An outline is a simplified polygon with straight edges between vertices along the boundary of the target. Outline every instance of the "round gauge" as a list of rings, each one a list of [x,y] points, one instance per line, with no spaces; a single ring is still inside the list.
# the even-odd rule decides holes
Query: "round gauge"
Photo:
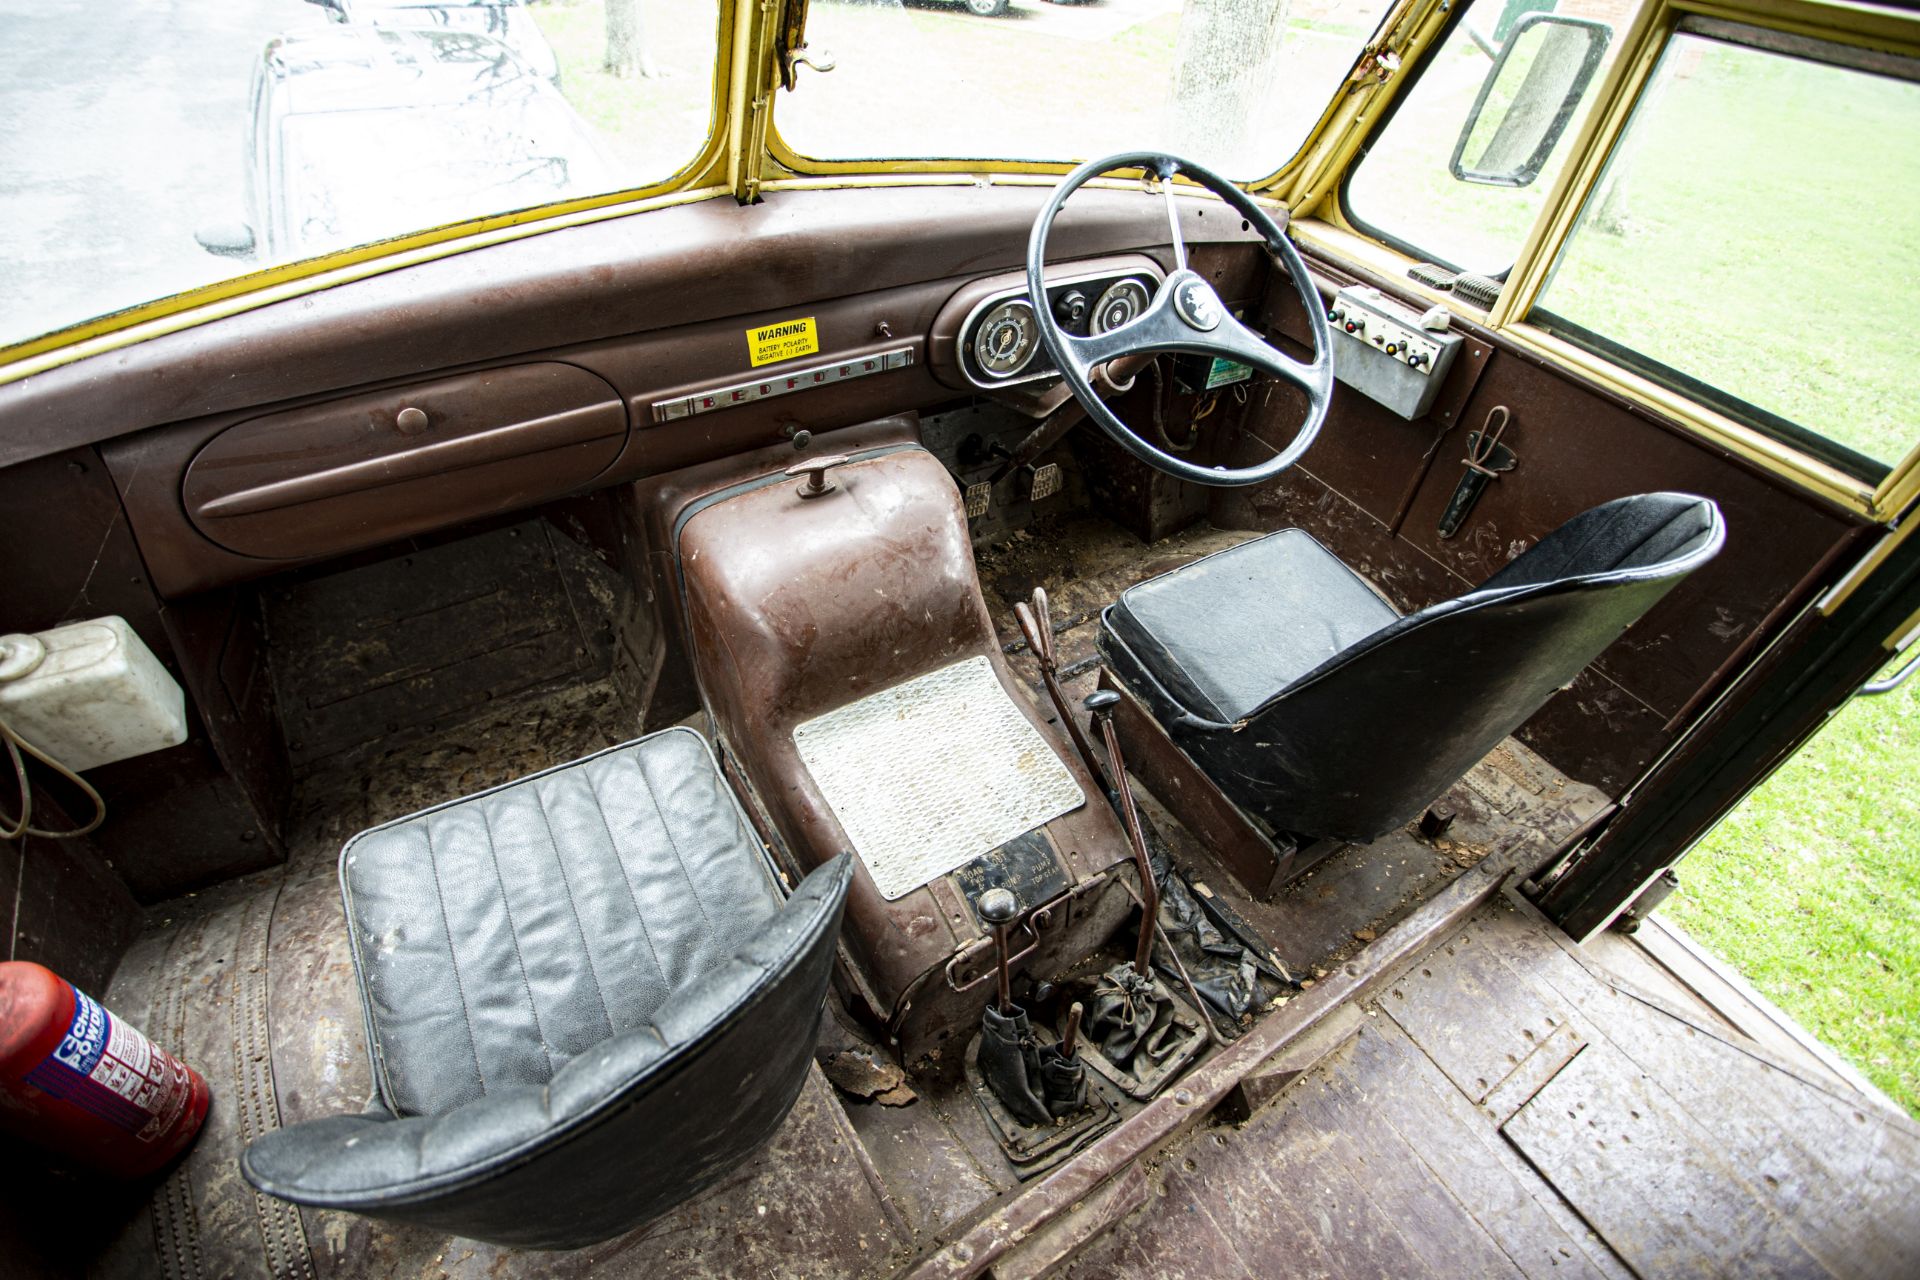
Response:
[[[1133,320],[1146,309],[1149,299],[1147,288],[1138,280],[1126,279],[1115,283],[1102,293],[1095,306],[1091,323],[1093,335],[1101,335],[1121,327]]]
[[[1024,297],[1000,302],[983,316],[975,331],[973,349],[977,363],[989,376],[1005,378],[1016,374],[1027,365],[1037,348],[1038,332],[1033,308]]]

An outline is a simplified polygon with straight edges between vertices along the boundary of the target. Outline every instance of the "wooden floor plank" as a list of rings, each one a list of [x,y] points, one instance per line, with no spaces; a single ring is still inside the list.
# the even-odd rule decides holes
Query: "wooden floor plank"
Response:
[[[1603,972],[1577,964],[1542,921],[1508,903],[1495,903],[1483,913],[1482,934],[1504,956],[1536,955],[1536,971],[1577,1010],[1580,1027],[1616,1047],[1661,1086],[1754,1186],[1760,1187],[1815,1254],[1846,1272],[1867,1275],[1920,1275],[1920,1131],[1903,1117],[1886,1115],[1842,1087],[1807,1078],[1743,1037],[1728,1038],[1632,991],[1609,985]]]
[[[1243,1152],[1277,1197],[1292,1202],[1318,1231],[1318,1242],[1333,1260],[1336,1275],[1400,1277],[1433,1273],[1433,1264],[1414,1241],[1422,1223],[1408,1221],[1390,1212],[1391,1197],[1380,1196],[1376,1170],[1356,1167],[1353,1146],[1344,1133],[1352,1121],[1341,1095],[1328,1087],[1328,1066],[1306,1075],[1248,1125],[1240,1143]],[[1274,1260],[1259,1254],[1250,1259],[1261,1274],[1272,1274]]]
[[[1622,1280],[1632,1274],[1399,1029],[1391,1020],[1377,1020],[1356,1041],[1355,1061],[1383,1117],[1459,1200],[1471,1206],[1479,1223],[1528,1277],[1605,1277]]]
[[[1378,1113],[1372,1093],[1356,1079],[1347,1061],[1329,1061],[1322,1074],[1329,1098],[1337,1102],[1341,1123],[1337,1132],[1339,1152],[1349,1168],[1391,1220],[1402,1225],[1402,1233],[1426,1262],[1426,1275],[1451,1273],[1484,1277],[1517,1277],[1525,1274],[1398,1133]]]
[[[1397,979],[1380,1005],[1471,1101],[1479,1103],[1540,1046],[1566,1024],[1568,1014],[1562,1004],[1522,977],[1478,937],[1478,930],[1471,924]]]
[[[1711,1137],[1622,1052],[1608,1044],[1591,1044],[1505,1125],[1503,1131],[1638,1274],[1649,1277],[1700,1276],[1804,1277],[1833,1274],[1802,1245],[1786,1216],[1744,1179]]]

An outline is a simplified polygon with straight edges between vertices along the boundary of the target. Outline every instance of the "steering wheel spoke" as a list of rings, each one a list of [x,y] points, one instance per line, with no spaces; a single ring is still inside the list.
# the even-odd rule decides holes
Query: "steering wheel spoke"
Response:
[[[1175,268],[1141,316],[1108,333],[1084,337],[1065,332],[1046,305],[1034,308],[1041,340],[1061,375],[1092,421],[1130,453],[1165,473],[1196,483],[1218,486],[1255,484],[1274,477],[1304,454],[1324,421],[1332,395],[1331,333],[1319,295],[1300,255],[1266,210],[1240,189],[1198,165],[1160,153],[1125,153],[1082,165],[1066,177],[1035,221],[1026,256],[1029,297],[1045,299],[1045,246],[1053,222],[1068,197],[1091,178],[1118,168],[1140,169],[1159,176]],[[1223,357],[1265,372],[1304,391],[1309,406],[1293,439],[1272,458],[1245,468],[1205,467],[1161,449],[1129,428],[1093,389],[1091,381],[1095,368],[1124,356],[1185,352]],[[1284,269],[1306,313],[1314,357],[1306,363],[1280,352],[1231,315],[1205,278],[1190,268],[1172,181],[1181,172],[1213,192],[1257,229]]]
[[[1214,336],[1219,348],[1215,353],[1280,379],[1311,393],[1325,381],[1328,374],[1320,361],[1304,362],[1293,358],[1278,350],[1262,339],[1243,323],[1228,315]]]

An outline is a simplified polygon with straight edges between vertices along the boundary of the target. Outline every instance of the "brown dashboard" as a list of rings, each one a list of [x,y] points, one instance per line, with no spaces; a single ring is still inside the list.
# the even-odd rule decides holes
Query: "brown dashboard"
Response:
[[[70,365],[0,389],[0,465],[75,445],[96,444],[107,463],[160,596],[175,598],[511,510],[881,416],[981,394],[963,346],[981,301],[1025,289],[1018,263],[1042,190],[950,189],[783,193],[752,209],[710,202],[553,232],[399,270],[139,344],[113,357],[107,370]],[[1133,192],[1088,191],[1075,201],[1054,238],[1061,280],[1158,280],[1168,260],[1164,204]],[[1258,293],[1263,265],[1254,235],[1207,201],[1185,201],[1183,229],[1196,261],[1231,296]],[[756,367],[754,331],[791,332],[804,320],[815,349]]]

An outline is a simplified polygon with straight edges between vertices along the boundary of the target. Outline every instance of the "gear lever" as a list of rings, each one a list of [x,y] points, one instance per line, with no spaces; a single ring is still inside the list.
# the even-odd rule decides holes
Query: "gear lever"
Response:
[[[1012,609],[1030,650],[1033,654],[1047,692],[1079,755],[1097,784],[1106,787],[1106,781],[1100,765],[1079,725],[1070,712],[1059,678],[1048,598],[1044,588],[1036,587],[1030,602],[1017,602]]]
[[[996,945],[996,960],[998,992],[998,1010],[1005,1015],[1013,1013],[1009,968],[1010,946],[1007,931],[1019,913],[1019,901],[1011,891],[1002,886],[985,890],[977,899],[976,906],[981,919],[991,927]]]
[[[1113,789],[1133,852],[1140,881],[1143,919],[1135,962],[1136,972],[1144,977],[1149,974],[1158,914],[1158,887],[1154,878],[1143,831],[1132,794],[1113,716],[1120,699],[1118,692],[1104,689],[1087,696],[1084,704],[1104,740],[1111,772]]]

